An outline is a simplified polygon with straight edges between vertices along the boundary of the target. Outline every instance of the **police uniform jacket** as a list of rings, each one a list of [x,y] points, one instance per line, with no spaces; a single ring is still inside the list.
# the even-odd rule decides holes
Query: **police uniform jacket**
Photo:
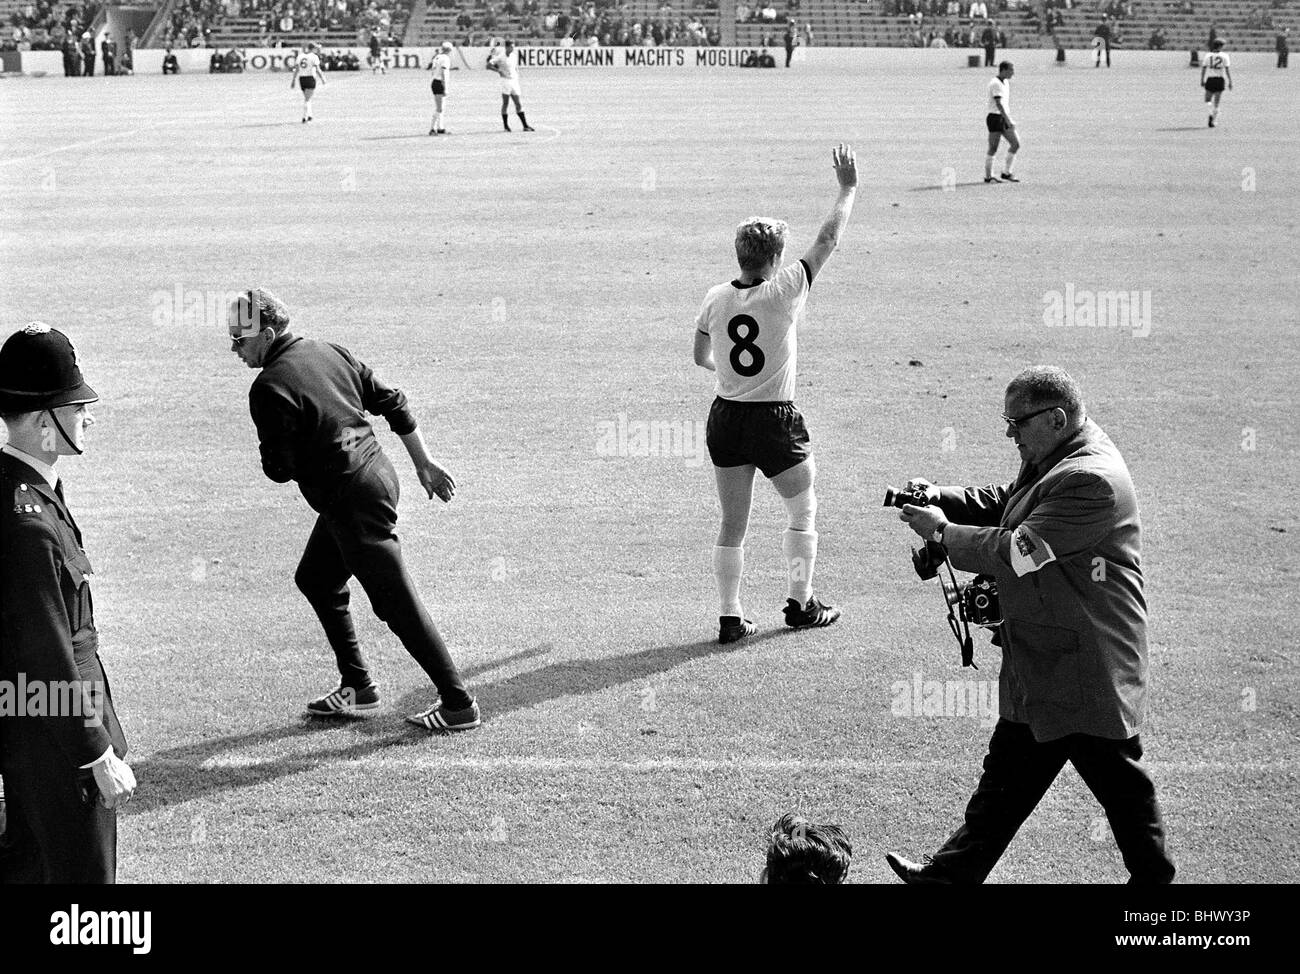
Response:
[[[12,455],[0,452],[0,681],[13,693],[27,686],[24,716],[16,716],[17,700],[0,710],[0,767],[43,774],[60,767],[70,774],[100,758],[111,746],[119,758],[126,757],[127,743],[113,705],[107,679],[99,657],[91,591],[92,566],[82,547],[80,531],[63,501],[38,472]],[[59,707],[47,707],[45,716],[32,716],[30,688],[37,681],[44,681],[47,701]],[[81,696],[75,705],[65,688]]]
[[[940,507],[951,522],[942,535],[955,568],[990,574],[995,577],[1004,620],[999,633],[1003,654],[999,691],[1000,716],[1029,725],[1037,741],[1050,741],[1076,732],[1118,740],[1137,735],[1145,713],[1148,666],[1138,504],[1126,463],[1108,436],[1088,419],[1081,430],[1035,467],[1026,463],[1014,483],[976,488],[941,488]]]

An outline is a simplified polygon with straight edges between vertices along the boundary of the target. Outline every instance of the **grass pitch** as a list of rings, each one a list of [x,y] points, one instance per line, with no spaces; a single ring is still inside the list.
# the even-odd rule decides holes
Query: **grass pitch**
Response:
[[[525,104],[536,135],[500,133],[496,87],[482,71],[458,76],[444,138],[430,138],[427,75],[332,76],[306,126],[284,76],[14,80],[0,85],[0,310],[5,332],[36,318],[69,330],[102,400],[89,454],[61,465],[95,568],[103,649],[142,787],[120,822],[123,881],[751,881],[759,869],[764,827],[793,807],[849,829],[859,883],[891,880],[882,851],[930,852],[958,824],[989,735],[986,718],[914,714],[903,686],[959,680],[968,700],[996,685],[997,653],[980,639],[978,672],[960,669],[934,590],[911,575],[908,531],[879,506],[883,486],[916,475],[965,484],[1011,479],[1017,464],[998,419],[1005,380],[1028,363],[1059,363],[1081,380],[1093,416],[1125,452],[1143,503],[1151,646],[1151,711],[1143,732],[1182,881],[1297,881],[1296,373],[1297,91],[1285,72],[1241,70],[1215,131],[1206,126],[1193,72],[1128,66],[1105,72],[1054,69],[1021,60],[1012,104],[1024,141],[1017,186],[981,184],[985,72],[923,66],[860,71],[525,73]],[[450,506],[424,500],[396,437],[380,432],[407,489],[400,526],[409,565],[484,707],[484,728],[452,739],[426,738],[400,720],[432,698],[428,683],[356,591],[358,625],[386,697],[383,714],[364,723],[306,723],[302,703],[333,686],[332,658],[291,576],[313,518],[297,491],[262,478],[245,397],[252,376],[228,350],[222,318],[199,310],[211,296],[258,283],[285,298],[302,333],[344,343],[410,396],[427,435],[461,488]],[[789,219],[791,260],[807,247],[834,193],[828,152],[841,139],[857,148],[863,188],[845,242],[816,283],[800,335],[799,404],[809,419],[820,473],[818,592],[846,609],[837,627],[801,634],[782,632],[781,508],[770,490],[759,490],[749,539],[745,602],[765,631],[752,642],[718,648],[710,554],[717,514],[708,460],[690,438],[661,456],[636,448],[635,430],[666,423],[702,435],[712,378],[690,362],[692,320],[707,286],[732,277],[731,228],[752,213]],[[1120,881],[1126,875],[1095,800],[1067,768],[993,874],[992,881]],[[1150,292],[1150,330],[1046,327],[1050,294],[1067,290]],[[624,456],[600,446],[619,423],[635,433]]]

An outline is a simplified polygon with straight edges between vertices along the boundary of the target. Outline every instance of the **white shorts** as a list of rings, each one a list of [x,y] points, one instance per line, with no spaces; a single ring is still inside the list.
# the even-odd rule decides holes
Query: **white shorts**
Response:
[[[512,95],[521,97],[520,83],[518,78],[512,79],[503,79],[501,81],[501,93],[504,95]]]

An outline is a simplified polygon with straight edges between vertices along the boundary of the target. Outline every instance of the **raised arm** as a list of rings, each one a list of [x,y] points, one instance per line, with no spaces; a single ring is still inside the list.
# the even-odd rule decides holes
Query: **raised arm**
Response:
[[[822,267],[836,248],[852,211],[856,193],[857,181],[856,160],[851,147],[841,143],[832,153],[833,165],[839,186],[838,196],[830,213],[823,224],[814,243],[803,258],[813,278],[817,276]]]

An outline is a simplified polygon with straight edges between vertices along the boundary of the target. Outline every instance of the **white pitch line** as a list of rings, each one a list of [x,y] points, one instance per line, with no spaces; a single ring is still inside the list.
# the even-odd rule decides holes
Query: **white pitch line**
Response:
[[[205,116],[178,116],[162,119],[135,129],[107,134],[94,139],[64,145],[29,156],[0,160],[0,167],[30,162],[59,153],[92,146],[114,139],[132,136],[166,126],[202,120]],[[278,99],[282,100],[283,95],[273,96],[264,91],[259,96],[245,103],[243,108],[250,109]],[[239,108],[209,113],[206,117],[226,118]]]
[[[438,754],[419,756],[376,756],[323,763],[337,768],[372,767],[482,771],[549,771],[716,772],[722,771],[777,772],[801,771],[865,773],[883,771],[924,771],[943,770],[970,771],[972,762],[876,761],[845,758],[819,759],[742,758],[734,760],[702,758],[677,758],[626,760],[595,758],[553,758],[530,756],[475,757]],[[1145,765],[1154,772],[1188,773],[1221,773],[1229,771],[1294,774],[1300,771],[1300,763],[1289,761],[1259,762],[1188,761],[1152,762]],[[209,758],[200,764],[202,769],[239,768],[271,765],[283,760],[312,760],[310,751],[264,757],[236,754]]]
[[[89,147],[109,140],[131,136],[171,123],[165,120],[131,130],[112,133],[93,139],[61,146],[32,155],[23,157],[0,160],[0,166],[12,165],[30,162],[59,153],[76,149]]]

